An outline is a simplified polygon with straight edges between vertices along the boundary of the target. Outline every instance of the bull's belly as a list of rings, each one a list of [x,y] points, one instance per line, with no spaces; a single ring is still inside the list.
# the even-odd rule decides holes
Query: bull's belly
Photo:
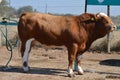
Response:
[[[40,38],[38,39],[34,39],[37,41],[41,44],[43,45],[50,46],[62,46],[66,44],[62,41],[57,39],[48,39],[50,38],[46,39],[44,38]]]
[[[35,44],[38,44],[42,47],[46,49],[64,49],[67,48],[63,45],[57,45],[49,44],[45,44],[38,42],[36,43],[35,41]]]

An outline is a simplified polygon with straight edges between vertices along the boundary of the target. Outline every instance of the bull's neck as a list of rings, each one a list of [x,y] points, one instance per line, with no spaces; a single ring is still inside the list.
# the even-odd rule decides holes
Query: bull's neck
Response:
[[[89,48],[93,42],[94,41],[97,39],[95,27],[95,23],[89,25],[85,25],[83,26],[87,34],[87,39],[88,37],[86,47]]]

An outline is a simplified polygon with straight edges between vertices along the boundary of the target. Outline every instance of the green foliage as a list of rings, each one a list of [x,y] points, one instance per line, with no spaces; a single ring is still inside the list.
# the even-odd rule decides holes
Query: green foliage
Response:
[[[12,7],[11,7],[7,1],[8,0],[2,0],[2,2],[0,4],[0,17],[18,17],[24,12],[37,12],[37,10],[35,8],[34,10],[32,6],[25,6],[18,8],[20,9],[16,9]]]
[[[2,2],[0,4],[0,16],[2,16],[6,15],[6,13],[8,10],[8,2],[6,0],[2,0]]]
[[[1,5],[4,7],[8,5],[8,2],[6,0],[2,0],[2,2],[0,4]]]
[[[20,8],[17,10],[18,17],[19,16],[24,12],[34,12],[33,8],[31,7],[33,6],[24,6]]]

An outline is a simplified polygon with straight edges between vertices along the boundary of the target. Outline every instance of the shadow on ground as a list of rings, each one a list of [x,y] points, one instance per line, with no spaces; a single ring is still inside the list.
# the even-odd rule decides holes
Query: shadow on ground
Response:
[[[113,66],[120,67],[120,59],[106,59],[108,60],[104,60],[100,62],[100,65]]]
[[[29,72],[25,74],[36,74],[49,75],[63,76],[66,77],[67,76],[66,73],[67,75],[67,70],[65,69],[61,69],[47,68],[43,68],[31,67]],[[4,68],[3,66],[0,66],[0,71],[3,72],[8,72],[12,73],[10,72],[17,73],[24,73],[22,68],[20,67],[13,66],[8,68]],[[3,69],[4,69],[4,70],[3,71]]]
[[[5,68],[2,66],[0,66],[0,72],[4,72],[17,73],[30,74],[36,74],[47,75],[51,75],[60,76],[67,77],[67,70],[66,69],[62,69],[48,68],[41,68],[35,67],[31,67],[29,72],[27,73],[23,73],[23,69],[21,67],[13,66],[9,68]],[[109,72],[99,71],[95,71],[95,73],[101,74],[114,75],[120,76],[120,73]],[[86,71],[85,69],[85,72],[91,73],[91,71]],[[6,70],[3,70],[4,69]],[[85,74],[84,73],[84,75],[85,75]],[[119,77],[119,79],[120,79],[120,78]]]

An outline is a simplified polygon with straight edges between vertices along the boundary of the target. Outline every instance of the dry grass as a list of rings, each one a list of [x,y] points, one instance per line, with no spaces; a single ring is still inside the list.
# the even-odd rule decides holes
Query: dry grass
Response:
[[[119,38],[120,34],[120,31],[113,31],[115,32],[111,32],[110,35],[110,45],[111,51],[120,51],[120,36]],[[97,40],[92,44],[91,48],[92,50],[103,51],[107,51],[107,36],[106,36],[102,38]]]
[[[17,27],[15,26],[8,26],[8,31],[7,35],[8,33],[8,38],[10,41],[14,41],[15,38],[18,33],[17,32]],[[5,45],[5,40],[6,42],[5,36],[4,38],[3,34],[1,34],[1,39],[2,45]],[[3,26],[0,25],[0,27],[4,34],[6,35],[6,31],[5,26],[1,25]]]

